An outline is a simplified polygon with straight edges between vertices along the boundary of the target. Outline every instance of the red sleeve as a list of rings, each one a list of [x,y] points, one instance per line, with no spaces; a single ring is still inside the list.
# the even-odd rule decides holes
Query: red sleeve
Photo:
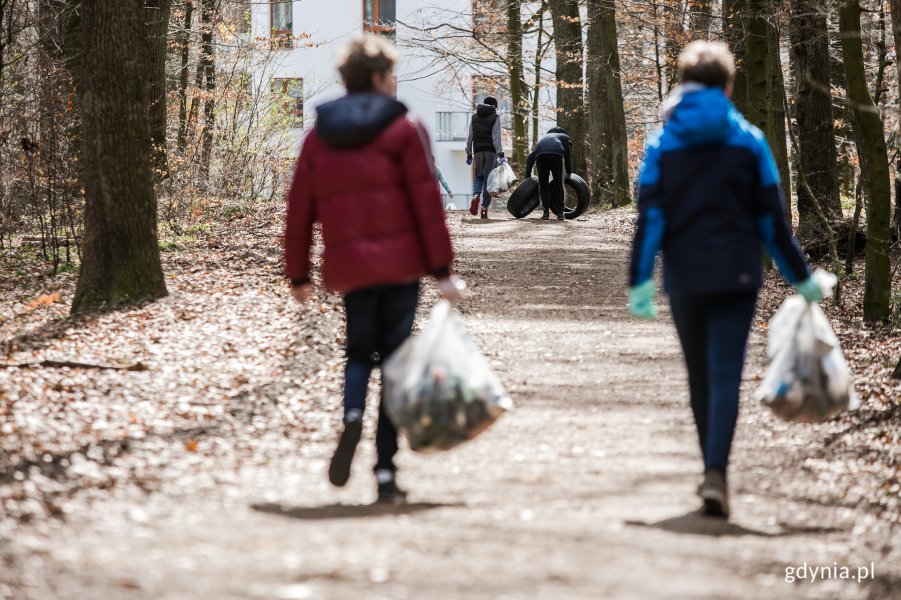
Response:
[[[308,137],[304,144],[296,166],[294,177],[287,198],[287,215],[284,239],[285,265],[285,275],[295,283],[307,282],[310,278],[310,254],[312,243],[313,225],[316,220],[312,181],[311,156],[314,145]]]
[[[432,154],[427,131],[419,121],[411,118],[409,131],[410,141],[403,146],[402,157],[405,185],[422,241],[428,271],[438,277],[448,274],[453,260],[453,250],[439,188],[433,169]]]

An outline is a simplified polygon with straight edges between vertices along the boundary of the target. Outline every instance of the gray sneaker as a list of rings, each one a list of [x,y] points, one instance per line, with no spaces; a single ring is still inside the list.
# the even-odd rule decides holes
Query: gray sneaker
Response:
[[[705,472],[703,481],[697,492],[703,501],[703,514],[710,516],[728,518],[729,516],[728,495],[726,482],[724,476],[721,472],[714,470],[709,470]]]

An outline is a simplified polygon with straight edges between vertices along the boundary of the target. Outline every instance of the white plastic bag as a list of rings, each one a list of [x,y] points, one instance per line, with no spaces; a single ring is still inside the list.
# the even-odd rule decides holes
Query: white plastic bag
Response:
[[[449,449],[475,437],[486,429],[505,412],[512,409],[512,403],[483,355],[466,331],[459,316],[448,302],[442,301],[433,307],[429,319],[419,335],[410,337],[385,363],[382,372],[385,408],[393,423],[407,438],[411,449],[418,452],[431,452]]]
[[[505,192],[510,189],[513,184],[516,180],[515,174],[509,164],[505,162],[499,165],[490,172],[487,179],[487,189],[490,194],[495,195]]]
[[[779,418],[794,422],[821,422],[846,410],[855,410],[860,404],[852,383],[850,370],[841,350],[839,342],[821,308],[816,304],[808,304],[801,295],[793,295],[786,299],[769,322],[767,352],[770,363],[763,381],[756,392],[756,397],[768,406]],[[834,275],[818,270],[813,279],[830,295],[837,280]]]

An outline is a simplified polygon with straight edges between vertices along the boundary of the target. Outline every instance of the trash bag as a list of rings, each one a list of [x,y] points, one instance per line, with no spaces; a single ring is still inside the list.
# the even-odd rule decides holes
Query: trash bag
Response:
[[[515,173],[506,161],[494,168],[489,174],[487,180],[487,189],[490,194],[495,195],[508,191],[516,180]]]
[[[859,399],[853,387],[850,370],[826,315],[817,304],[810,304],[800,295],[794,295],[786,299],[769,322],[767,352],[770,362],[767,372],[755,395],[778,416],[787,421],[802,423],[822,422],[846,410],[855,410],[859,405]],[[818,269],[813,277],[829,296],[838,279],[833,275]]]
[[[482,354],[465,329],[459,316],[448,302],[442,301],[433,307],[429,320],[418,335],[410,337],[386,362],[382,371],[385,408],[391,421],[406,437],[412,450],[425,453],[447,450],[474,438],[486,429],[505,412],[512,409],[512,403]]]

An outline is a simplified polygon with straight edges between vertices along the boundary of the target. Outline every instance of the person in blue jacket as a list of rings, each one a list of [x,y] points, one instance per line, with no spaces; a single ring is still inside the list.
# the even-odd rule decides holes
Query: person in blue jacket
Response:
[[[663,127],[649,138],[638,184],[638,219],[631,256],[629,302],[632,315],[649,318],[656,316],[655,287],[652,276],[658,249],[663,253],[663,286],[668,297],[688,373],[690,400],[704,462],[704,479],[698,490],[706,515],[729,517],[726,477],[729,454],[738,413],[739,392],[747,342],[762,278],[761,242],[783,275],[810,302],[822,300],[822,290],[810,277],[810,269],[786,224],[780,179],[769,145],[761,131],[743,118],[728,99],[735,74],[734,58],[724,44],[695,40],[679,56],[680,84],[663,105]]]
[[[541,219],[548,220],[551,209],[560,221],[566,217],[563,200],[565,196],[564,179],[564,170],[566,175],[572,174],[572,163],[571,158],[572,142],[565,129],[558,127],[552,127],[537,143],[532,153],[528,156],[525,169],[525,179],[531,178],[533,167],[537,167],[539,182],[539,198],[544,211]],[[550,183],[552,179],[555,193],[550,195]]]

